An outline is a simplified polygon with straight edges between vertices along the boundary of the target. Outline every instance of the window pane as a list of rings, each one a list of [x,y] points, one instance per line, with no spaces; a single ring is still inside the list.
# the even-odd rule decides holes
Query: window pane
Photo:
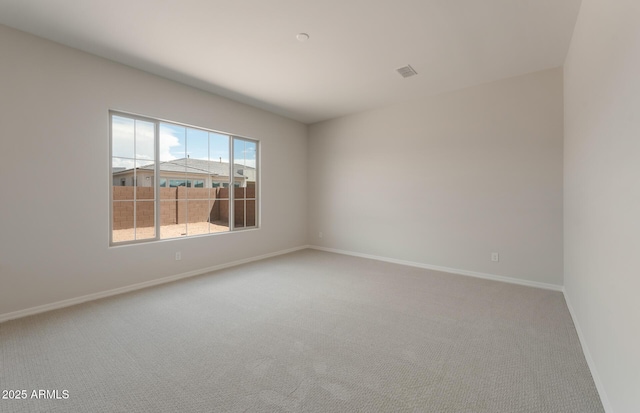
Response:
[[[153,187],[141,187],[139,186],[135,188],[136,192],[136,200],[140,201],[141,200],[154,200],[155,198],[154,194],[155,188]]]
[[[228,220],[229,211],[228,207],[229,203],[228,199],[222,198],[220,196],[220,192],[224,190],[221,188],[211,190],[211,197],[209,201],[209,212],[210,232],[223,232],[229,230],[229,218]]]
[[[177,203],[175,197],[175,189],[165,188],[161,190],[160,213],[160,227],[177,224]]]
[[[255,199],[256,197],[256,189],[255,182],[248,182],[248,185],[245,190],[245,197],[249,199]]]
[[[229,136],[212,132],[209,132],[209,159],[212,161],[216,161],[220,163],[229,163]]]
[[[135,225],[136,229],[135,234],[137,240],[142,239],[155,238],[155,201],[137,201],[135,204],[135,212],[136,220]]]
[[[153,162],[155,158],[155,124],[147,121],[135,120],[135,158],[141,160],[146,160],[150,162]]]
[[[121,157],[133,159],[134,157],[134,146],[135,142],[134,135],[135,137],[134,126],[135,122],[133,119],[117,116],[112,116],[111,129],[112,137],[112,157]]]
[[[242,139],[238,138],[234,138],[234,164],[237,165],[244,165],[245,163],[245,149],[246,141]]]
[[[163,162],[172,161],[178,159],[186,159],[186,128],[181,126],[164,123],[160,123],[160,161]]]
[[[113,242],[117,242],[130,241],[135,239],[134,222],[134,201],[114,201],[112,207],[112,238]]]
[[[185,187],[165,187],[160,189],[160,238],[162,239],[179,237],[182,234],[186,234],[186,221],[183,217],[180,221],[178,216],[186,217],[186,208],[182,207],[180,211],[178,209],[178,199],[180,195],[184,198],[185,192],[184,194]],[[170,178],[168,182],[172,182]]]
[[[177,208],[176,216],[177,220],[177,224],[175,228],[173,228],[174,233],[173,233],[172,237],[182,237],[187,235],[188,209],[186,200],[180,200],[176,202]],[[180,197],[180,190],[186,188],[180,187],[178,189],[178,199],[185,199]]]
[[[213,222],[219,227],[224,227],[222,228],[217,228],[218,231],[229,230],[230,203],[229,198],[229,190],[228,186],[226,187],[220,187],[216,189],[215,194],[214,205],[212,209],[212,214],[214,214]],[[212,198],[214,198],[214,191],[212,191]]]
[[[206,157],[208,157],[208,137],[206,131],[202,134],[193,134],[193,139],[188,140],[188,146],[190,149],[189,142],[193,142],[205,148],[204,153],[200,154],[206,158],[204,159],[194,159],[193,157],[189,157],[186,161],[186,173],[188,177],[187,187],[190,189],[187,194],[188,199],[208,199],[209,195],[208,186],[205,187],[205,180],[207,180],[209,176],[209,165],[210,163]],[[201,188],[194,191],[192,188]]]
[[[208,172],[209,150],[209,134],[207,131],[191,128],[187,128],[187,141],[186,146],[188,159],[195,160],[207,161],[203,164],[202,172],[204,173]]]
[[[245,200],[235,200],[234,203],[234,223],[236,228],[241,228],[245,227]]]
[[[185,237],[187,234],[187,227],[185,222],[181,224],[177,224],[165,226],[160,226],[160,239],[165,239]]]
[[[256,142],[251,141],[239,138],[234,138],[234,163],[239,166],[246,166],[254,170],[256,166],[257,148]]]
[[[223,188],[218,188],[216,191],[216,198],[221,199],[229,199],[229,188],[227,187],[221,187]]]
[[[132,170],[135,166],[135,160],[128,158],[112,157],[112,172],[114,175],[122,173],[124,171],[128,171]]]
[[[154,186],[151,182],[151,178],[147,180],[144,179],[146,177],[152,177],[155,173],[155,163],[151,160],[141,160],[139,159],[135,161],[136,171],[136,175],[142,176],[142,179],[138,181],[138,186]]]
[[[211,232],[220,232],[229,230],[229,199],[219,199],[211,200],[212,204],[211,211],[212,216],[211,221],[215,226],[215,231]]]
[[[255,191],[257,179],[257,143],[252,141],[247,141],[245,148],[245,162],[244,175],[246,179],[246,187],[250,187],[253,186]]]
[[[147,160],[136,160],[135,180],[136,184],[136,200],[155,200],[155,193],[154,164]]]
[[[234,173],[234,186],[244,188],[250,185],[255,185],[256,180],[257,150],[257,144],[254,142],[238,138],[234,138],[234,163],[233,167]],[[244,191],[242,191],[242,197],[244,197]]]
[[[230,179],[229,148],[229,136],[211,132],[209,134],[209,161],[210,159],[209,170],[212,184],[211,187],[218,187],[222,186],[226,183],[228,187]]]
[[[123,177],[119,178],[114,178],[114,180],[122,180],[123,184],[122,186],[114,184],[112,189],[112,193],[113,201],[134,200],[134,188],[131,184],[133,181],[133,177],[133,176],[129,179]],[[124,182],[126,180],[127,184],[125,187]]]
[[[208,234],[209,232],[210,206],[209,200],[187,200],[187,220],[188,218],[187,231],[187,235],[195,235]]]
[[[187,232],[186,217],[187,219],[187,210],[185,201],[175,201],[161,201],[161,217],[160,238],[162,239],[182,237],[186,236]]]
[[[134,179],[134,172],[135,162],[133,159],[119,158],[112,158],[112,164],[111,168],[112,172],[112,186],[133,186]]]
[[[246,224],[247,227],[254,227],[257,225],[257,221],[256,200],[247,200],[245,204]]]

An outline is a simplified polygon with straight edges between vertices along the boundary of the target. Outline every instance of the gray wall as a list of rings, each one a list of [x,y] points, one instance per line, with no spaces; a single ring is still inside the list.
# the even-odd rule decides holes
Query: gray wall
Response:
[[[563,121],[562,69],[552,69],[421,100],[323,122],[310,126],[309,153],[309,242],[319,246],[450,268],[557,285],[562,285],[562,145]],[[500,252],[500,263],[491,262],[490,255],[492,251]]]
[[[302,124],[29,35],[0,25],[0,178],[4,184],[0,196],[0,315],[19,310],[222,264],[303,245],[306,241],[306,177],[307,127]],[[109,109],[121,110],[238,134],[261,140],[262,174],[262,226],[261,230],[112,248],[108,247],[109,215]],[[182,251],[182,261],[174,261],[175,251]]]
[[[617,413],[640,412],[640,264],[640,3],[636,0],[584,0],[582,6],[565,66],[565,145],[564,149],[565,187],[565,284],[567,301],[572,307],[577,326],[582,333],[582,340],[605,405]]]

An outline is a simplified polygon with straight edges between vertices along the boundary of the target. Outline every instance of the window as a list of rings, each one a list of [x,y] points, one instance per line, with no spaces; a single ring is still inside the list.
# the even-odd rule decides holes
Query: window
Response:
[[[178,187],[183,187],[187,186],[187,181],[183,179],[170,179],[169,182],[169,187],[175,188]]]
[[[170,179],[169,182],[169,186],[172,187],[179,187],[181,186],[203,188],[204,186],[204,180],[197,180],[199,179],[194,180],[186,179],[188,180],[182,179]],[[164,186],[162,182],[161,183],[160,187],[166,186],[166,181],[165,179]]]
[[[110,230],[112,244],[129,243],[218,233],[258,227],[258,141],[219,132],[159,120],[112,112],[110,116],[111,126],[111,165],[110,170],[112,177]]]
[[[256,223],[255,219],[256,215],[256,173],[255,165],[257,153],[257,142],[234,137],[233,140],[233,155],[234,185],[234,213],[235,225],[238,227],[253,227]]]

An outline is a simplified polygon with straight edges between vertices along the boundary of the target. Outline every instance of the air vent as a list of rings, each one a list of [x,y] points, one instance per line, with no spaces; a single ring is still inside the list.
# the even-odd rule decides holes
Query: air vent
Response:
[[[410,77],[418,74],[417,73],[410,65],[407,65],[407,66],[396,69],[399,74],[404,78]]]

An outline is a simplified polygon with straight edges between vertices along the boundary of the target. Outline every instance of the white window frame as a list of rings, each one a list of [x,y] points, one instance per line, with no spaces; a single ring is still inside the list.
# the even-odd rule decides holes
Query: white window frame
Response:
[[[261,148],[260,140],[227,132],[166,120],[133,114],[114,110],[109,110],[109,117],[109,246],[120,246],[162,241],[171,241],[189,238],[221,235],[235,232],[256,230],[260,229],[261,215],[261,190],[260,179],[261,171],[260,164]],[[227,231],[204,234],[197,234],[171,238],[160,238],[161,219],[160,212],[160,184],[161,180],[160,171],[160,125],[164,123],[224,135],[229,138],[229,180],[227,188],[229,189],[228,201],[229,205],[228,217],[229,221],[229,230]],[[155,237],[143,239],[113,242],[113,209],[114,205],[113,194],[113,116],[154,123],[154,174],[153,185],[154,189],[155,231]],[[244,226],[236,228],[235,223],[235,198],[234,183],[235,179],[234,166],[235,162],[234,151],[234,139],[239,139],[255,143],[256,149],[255,206],[255,225],[248,227],[246,223],[246,198],[244,198],[245,203],[244,212],[245,216]],[[134,223],[135,221],[135,195],[134,197]],[[167,180],[167,187],[169,187],[169,177]]]

